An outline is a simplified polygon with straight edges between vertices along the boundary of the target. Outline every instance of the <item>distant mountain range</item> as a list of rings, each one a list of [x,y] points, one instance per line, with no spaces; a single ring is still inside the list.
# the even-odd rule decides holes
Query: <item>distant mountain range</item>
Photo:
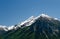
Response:
[[[26,20],[18,24],[10,26],[10,27],[0,25],[0,39],[60,39],[60,20],[56,18],[51,17],[45,14],[42,14],[36,17],[32,16]]]

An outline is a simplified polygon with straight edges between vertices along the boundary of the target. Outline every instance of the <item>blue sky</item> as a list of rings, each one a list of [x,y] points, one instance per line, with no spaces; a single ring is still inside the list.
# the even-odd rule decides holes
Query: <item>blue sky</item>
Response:
[[[49,15],[50,16],[60,18],[60,0],[0,0],[0,25],[8,25],[6,26],[18,24],[20,22],[25,20],[31,16],[33,15],[34,16],[38,16],[38,15],[43,13],[44,11],[44,13]]]

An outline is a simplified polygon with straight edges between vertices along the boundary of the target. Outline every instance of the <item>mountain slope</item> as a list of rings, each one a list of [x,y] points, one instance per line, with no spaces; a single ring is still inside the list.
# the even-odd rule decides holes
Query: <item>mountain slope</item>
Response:
[[[39,15],[38,17],[33,18],[33,16],[30,20],[29,18],[29,21],[25,22],[21,22],[24,24],[20,25],[22,24],[16,25],[14,26],[16,27],[18,28],[16,30],[14,27],[14,29],[6,31],[6,32],[1,35],[1,39],[60,39],[60,21],[57,19],[56,19],[44,14],[41,14],[43,15]],[[34,20],[31,20],[32,19]],[[30,25],[30,23],[31,23],[31,24]],[[27,25],[28,25],[28,26],[27,27]],[[19,27],[17,27],[17,26],[18,26]]]

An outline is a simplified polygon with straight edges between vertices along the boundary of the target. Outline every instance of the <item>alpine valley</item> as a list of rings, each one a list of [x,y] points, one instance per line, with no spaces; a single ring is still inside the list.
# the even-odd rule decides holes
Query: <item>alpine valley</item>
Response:
[[[0,25],[0,39],[60,39],[60,20],[56,18],[51,17],[45,14],[42,14],[36,17],[32,16],[26,20],[18,24],[10,26],[9,27]]]

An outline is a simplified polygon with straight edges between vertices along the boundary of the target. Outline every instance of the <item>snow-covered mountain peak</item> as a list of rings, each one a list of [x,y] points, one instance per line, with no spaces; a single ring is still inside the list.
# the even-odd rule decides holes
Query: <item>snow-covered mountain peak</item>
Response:
[[[8,26],[10,27],[0,25],[0,30],[6,30],[4,31],[14,30],[19,29],[17,28],[21,27],[29,26],[36,22],[36,20],[37,20],[42,17],[44,19],[48,18],[46,19],[51,20],[53,20],[51,19],[58,20],[58,18],[53,18],[45,14],[42,14],[36,17],[32,16],[30,17],[26,20],[20,23],[15,26],[16,25]]]
[[[49,16],[45,14],[41,14],[34,19],[42,18],[41,17],[45,19],[46,18],[50,20],[51,20],[52,17]]]
[[[40,16],[45,17],[51,18],[51,17],[45,14],[41,14]]]

